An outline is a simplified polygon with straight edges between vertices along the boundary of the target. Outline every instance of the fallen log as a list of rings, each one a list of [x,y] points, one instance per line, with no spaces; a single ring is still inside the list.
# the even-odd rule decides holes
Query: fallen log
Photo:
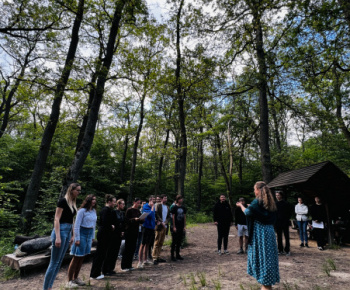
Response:
[[[26,270],[38,268],[38,267],[48,265],[50,260],[51,252],[48,248],[47,250],[41,253],[31,255],[23,257],[17,257],[13,254],[8,254],[2,257],[1,260],[4,264],[12,268],[12,269],[21,271]],[[67,252],[63,260],[67,260],[72,258],[72,256]],[[95,254],[96,249],[97,248],[93,247],[91,249],[91,255]]]

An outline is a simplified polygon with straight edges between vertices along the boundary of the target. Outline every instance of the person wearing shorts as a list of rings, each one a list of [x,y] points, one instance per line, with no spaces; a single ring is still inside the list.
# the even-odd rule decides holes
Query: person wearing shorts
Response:
[[[148,264],[147,258],[148,254],[149,247],[153,244],[154,240],[155,232],[155,210],[153,196],[149,196],[149,203],[145,204],[143,208],[143,213],[149,213],[144,222],[142,226],[142,240],[139,252],[139,262],[137,268],[141,269],[144,268],[144,264]]]
[[[240,207],[237,207],[235,211],[235,226],[237,230],[239,239],[239,244],[240,248],[237,254],[243,254],[247,252],[248,244],[248,231],[246,217]],[[239,202],[241,202],[245,206],[246,202],[244,198],[239,198]],[[245,252],[243,249],[243,238],[244,236],[244,240]]]

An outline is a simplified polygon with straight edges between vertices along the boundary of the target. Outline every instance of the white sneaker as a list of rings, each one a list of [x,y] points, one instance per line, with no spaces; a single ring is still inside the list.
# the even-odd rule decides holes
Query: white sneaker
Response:
[[[102,274],[96,277],[90,277],[90,279],[96,280],[100,280],[104,278],[104,275]]]
[[[221,250],[218,250],[218,255],[222,255],[222,254]]]
[[[87,284],[79,278],[75,279],[74,281],[72,281],[80,286],[84,286]]]
[[[143,269],[144,267],[143,263],[141,262],[139,262],[137,266],[138,269]]]
[[[148,265],[153,264],[148,260],[147,260],[143,263],[146,265]]]
[[[131,270],[128,268],[124,268],[126,269],[120,269],[124,272],[129,272]]]
[[[66,285],[65,287],[68,288],[72,288],[79,287],[78,283],[77,285],[73,280],[71,281],[69,281]]]
[[[226,250],[225,249],[224,254],[229,255],[230,254],[228,250]]]

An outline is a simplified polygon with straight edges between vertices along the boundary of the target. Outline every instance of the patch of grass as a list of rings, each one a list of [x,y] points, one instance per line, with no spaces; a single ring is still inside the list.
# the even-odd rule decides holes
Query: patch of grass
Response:
[[[1,269],[0,281],[5,281],[17,278],[21,277],[20,276],[20,272],[19,270],[15,270],[8,266],[2,266]]]
[[[187,280],[185,275],[180,275],[180,279],[182,280],[185,287],[187,287]]]
[[[222,276],[221,267],[219,264],[218,269],[218,274],[219,278]]]
[[[207,285],[206,277],[206,273],[204,272],[198,272],[197,275],[200,281],[201,286],[204,287]]]
[[[336,270],[336,268],[335,261],[331,258],[327,258],[329,259],[326,259],[327,264],[328,264],[330,269],[332,270]]]
[[[222,289],[222,285],[220,280],[218,279],[216,280],[212,280],[212,281],[214,285],[214,289],[217,290],[221,290]]]
[[[212,222],[212,216],[209,216],[203,213],[199,212],[200,213],[190,214],[186,215],[186,223],[188,224],[192,224],[207,223]],[[187,228],[187,225],[186,226]]]
[[[111,284],[109,280],[107,279],[106,283],[105,281],[105,285],[104,289],[107,290],[114,289],[114,288]]]
[[[325,274],[326,274],[329,278],[330,274],[331,269],[329,267],[327,262],[324,262],[322,265],[322,269]]]
[[[342,248],[338,245],[334,243],[332,245],[328,246],[328,249],[334,250],[338,250]]]

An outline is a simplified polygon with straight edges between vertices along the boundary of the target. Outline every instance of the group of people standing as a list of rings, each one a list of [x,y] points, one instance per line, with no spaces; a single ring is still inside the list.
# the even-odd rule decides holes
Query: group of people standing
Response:
[[[140,198],[135,198],[131,207],[124,213],[125,203],[123,199],[117,199],[112,195],[107,194],[105,198],[105,205],[100,211],[96,251],[94,256],[90,273],[90,279],[99,279],[116,274],[115,267],[122,240],[125,239],[125,247],[122,257],[121,270],[126,272],[133,270],[132,263],[137,244],[140,245],[138,255],[139,260],[137,268],[142,269],[145,264],[150,264],[147,258],[149,251],[153,247],[152,256],[154,265],[167,261],[159,256],[169,227],[172,235],[171,254],[171,261],[184,260],[180,254],[181,244],[186,228],[186,209],[183,205],[183,199],[181,195],[177,196],[175,201],[171,207],[167,206],[167,195],[158,196],[159,203],[155,203],[155,197],[151,196],[141,209],[141,202]],[[76,200],[81,191],[81,186],[77,183],[72,183],[69,187],[65,196],[58,201],[55,214],[54,225],[51,236],[52,246],[50,263],[46,272],[43,286],[44,290],[51,289],[65,255],[70,245],[72,258],[68,271],[68,281],[66,287],[71,288],[87,285],[78,277],[85,256],[91,253],[92,242],[95,238],[95,231],[97,219],[96,206],[97,208],[96,195],[87,195],[79,209],[77,209]],[[139,228],[140,224],[142,229],[142,235],[139,237]]]

